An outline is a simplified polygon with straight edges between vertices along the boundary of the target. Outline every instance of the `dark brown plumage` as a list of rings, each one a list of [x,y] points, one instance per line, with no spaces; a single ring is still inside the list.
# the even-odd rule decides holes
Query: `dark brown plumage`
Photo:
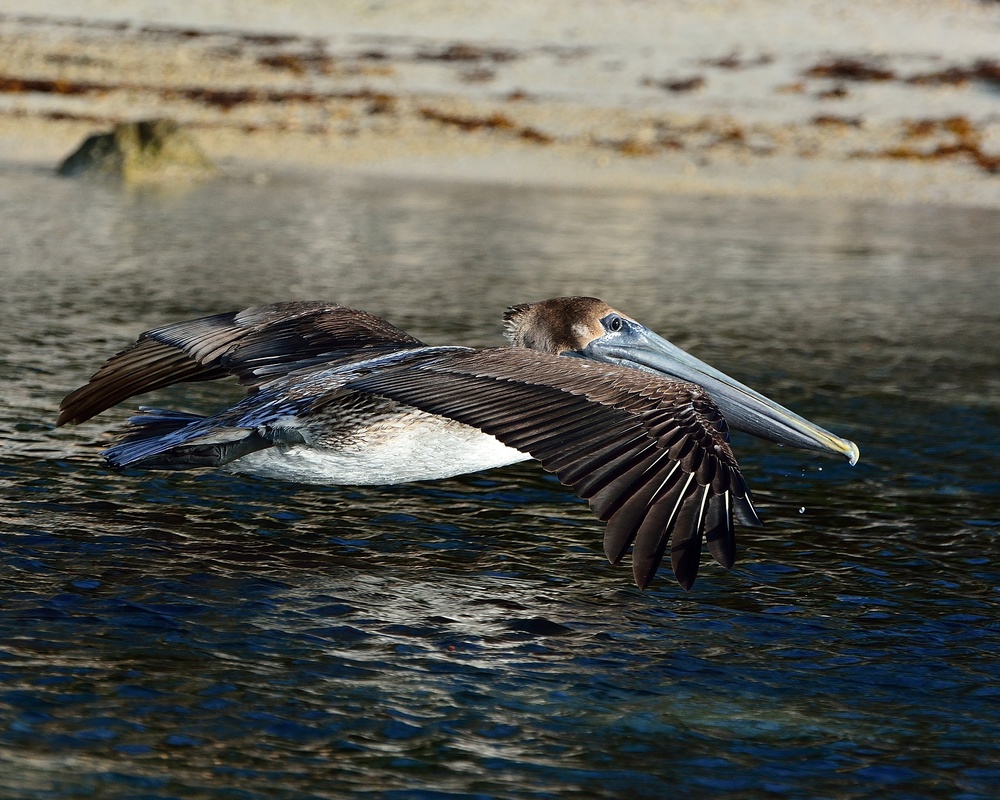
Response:
[[[135,345],[110,358],[86,383],[61,401],[57,426],[83,422],[129,398],[179,383],[215,379],[233,375],[250,388],[297,369],[333,362],[342,363],[366,359],[379,353],[423,344],[376,315],[335,304],[309,301],[278,303],[171,324],[141,334]]]
[[[727,569],[734,563],[735,546],[732,518],[734,504],[749,524],[758,523],[746,485],[728,443],[726,424],[714,403],[700,387],[629,370],[520,349],[457,352],[446,359],[372,374],[349,383],[349,389],[380,395],[476,427],[511,447],[528,453],[583,498],[606,525],[604,550],[611,563],[618,563],[634,540],[633,569],[636,585],[646,588],[670,544],[675,575],[683,587],[691,587],[698,572],[702,530],[708,533],[712,556]]]

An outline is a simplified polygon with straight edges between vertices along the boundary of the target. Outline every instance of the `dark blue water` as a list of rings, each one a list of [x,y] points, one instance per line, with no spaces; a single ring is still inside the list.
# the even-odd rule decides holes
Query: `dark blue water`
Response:
[[[10,169],[0,174],[0,387],[0,536],[0,796],[22,798],[609,797],[993,797],[1000,787],[1000,213],[988,211],[684,198],[280,176],[263,186],[233,176],[186,192],[126,192]],[[281,299],[322,297],[364,307],[435,343],[497,344],[504,305],[568,293],[597,294],[705,359],[861,445],[858,467],[741,438],[734,443],[768,526],[740,532],[739,564],[730,573],[706,562],[694,590],[685,594],[664,571],[646,593],[602,557],[599,526],[583,504],[531,464],[434,484],[380,488],[300,487],[214,474],[110,473],[97,458],[98,445],[128,412],[123,408],[75,429],[52,429],[58,401],[140,331],[169,321]],[[154,402],[198,411],[237,395],[221,386],[196,385],[161,393]]]

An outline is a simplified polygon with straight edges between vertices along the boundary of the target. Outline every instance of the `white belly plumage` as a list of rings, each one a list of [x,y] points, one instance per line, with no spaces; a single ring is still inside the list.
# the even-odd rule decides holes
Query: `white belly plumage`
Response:
[[[246,455],[226,465],[228,470],[262,477],[299,482],[344,485],[383,485],[444,478],[529,460],[531,456],[503,445],[499,440],[474,428],[445,419],[418,412],[404,420],[399,418],[364,430],[333,447],[316,444],[278,445]],[[308,442],[308,431],[303,431]]]

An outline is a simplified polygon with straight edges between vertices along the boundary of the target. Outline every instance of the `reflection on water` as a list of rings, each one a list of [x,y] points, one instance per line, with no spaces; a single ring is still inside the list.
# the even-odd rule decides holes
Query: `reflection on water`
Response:
[[[5,342],[0,350],[3,579],[0,600],[0,790],[24,797],[316,797],[365,790],[388,797],[707,794],[821,796],[988,796],[997,785],[998,533],[1000,526],[1000,281],[997,213],[584,193],[288,175],[262,186],[235,177],[176,193],[122,191],[10,170],[0,176],[0,286]],[[75,429],[51,430],[59,398],[142,330],[172,320],[287,298],[330,299],[364,307],[435,343],[496,344],[506,304],[567,293],[599,295],[710,362],[862,446],[859,467],[740,438],[734,443],[768,526],[740,533],[740,562],[729,574],[706,563],[694,592],[685,595],[665,574],[644,594],[601,556],[600,528],[583,505],[531,464],[434,484],[386,488],[300,487],[218,475],[110,473],[99,462],[96,445],[126,409]],[[157,401],[202,410],[235,395],[224,387],[193,385],[162,393]]]

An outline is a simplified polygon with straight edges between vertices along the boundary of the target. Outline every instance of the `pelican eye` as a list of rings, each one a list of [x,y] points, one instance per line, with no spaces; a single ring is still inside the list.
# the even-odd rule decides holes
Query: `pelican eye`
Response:
[[[618,332],[622,330],[623,326],[623,321],[621,317],[616,314],[611,314],[602,321],[606,330],[610,332]]]

